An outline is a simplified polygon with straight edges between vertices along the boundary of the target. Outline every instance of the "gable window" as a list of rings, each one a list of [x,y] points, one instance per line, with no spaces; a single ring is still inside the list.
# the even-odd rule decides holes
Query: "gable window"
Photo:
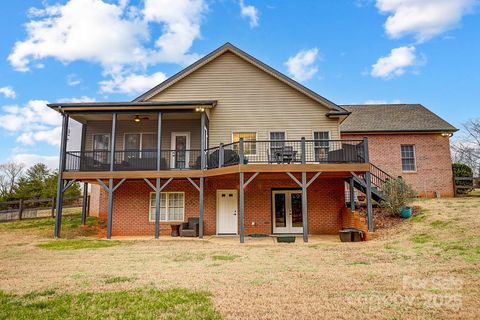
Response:
[[[314,143],[314,147],[315,161],[319,162],[323,161],[327,161],[327,158],[330,146],[329,147],[329,142],[330,136],[328,131],[317,131],[313,132]]]
[[[256,155],[256,147],[257,133],[255,132],[233,132],[232,137],[232,141],[233,143],[238,142],[242,137],[244,141],[244,154],[247,155]],[[234,150],[238,153],[239,151],[239,147],[238,143],[233,145]]]
[[[184,221],[184,217],[185,203],[184,199],[185,195],[184,192],[160,192],[160,221]],[[155,204],[155,192],[151,192],[150,195],[149,222],[154,222],[155,220],[156,202]]]
[[[412,172],[416,171],[416,157],[415,146],[413,145],[401,145],[401,153],[402,171],[407,172]]]

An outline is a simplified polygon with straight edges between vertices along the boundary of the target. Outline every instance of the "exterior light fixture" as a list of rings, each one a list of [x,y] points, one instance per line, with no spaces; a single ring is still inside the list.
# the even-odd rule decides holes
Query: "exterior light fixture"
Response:
[[[195,111],[198,112],[204,112],[205,110],[205,108],[203,107],[196,107]]]
[[[139,115],[136,115],[133,120],[133,121],[138,123],[139,121],[140,123],[141,119]]]
[[[440,134],[443,136],[441,137],[451,137],[454,135],[452,133],[448,132],[444,132]]]

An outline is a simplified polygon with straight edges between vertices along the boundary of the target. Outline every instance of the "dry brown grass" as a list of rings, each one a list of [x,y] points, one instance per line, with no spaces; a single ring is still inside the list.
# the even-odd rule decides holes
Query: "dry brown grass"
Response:
[[[50,240],[43,235],[15,230],[0,230],[0,289],[11,293],[23,294],[37,290],[54,289],[58,292],[71,292],[139,288],[153,286],[159,288],[181,287],[211,291],[216,307],[226,319],[287,319],[354,318],[393,319],[441,318],[474,319],[479,317],[480,289],[480,198],[463,198],[418,201],[424,213],[414,219],[382,232],[372,241],[361,243],[341,243],[334,237],[315,238],[307,245],[300,242],[293,244],[276,244],[270,239],[249,239],[245,245],[240,245],[236,240],[212,238],[204,241],[133,241],[121,240],[121,245],[108,248],[68,250],[49,250],[38,248],[37,244]],[[426,287],[413,287],[405,276],[417,281],[416,286],[427,280]],[[445,305],[432,306],[427,300],[432,297]],[[105,279],[128,279],[128,281],[109,281]],[[410,304],[406,299],[415,299]]]

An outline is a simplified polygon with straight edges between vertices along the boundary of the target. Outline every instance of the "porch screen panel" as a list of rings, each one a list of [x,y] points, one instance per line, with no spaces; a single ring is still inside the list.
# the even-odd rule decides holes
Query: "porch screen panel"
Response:
[[[157,134],[145,133],[143,134],[142,135],[141,143],[142,157],[145,158],[156,158],[157,140]]]

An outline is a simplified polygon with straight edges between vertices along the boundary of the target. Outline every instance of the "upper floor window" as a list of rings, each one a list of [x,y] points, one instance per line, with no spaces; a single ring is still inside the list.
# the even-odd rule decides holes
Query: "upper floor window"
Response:
[[[313,131],[314,145],[315,161],[323,161],[327,160],[327,156],[329,151],[329,143],[330,135],[328,131],[315,131],[314,133]]]
[[[407,172],[412,172],[416,171],[416,157],[415,146],[413,145],[401,145],[401,153],[402,171]]]
[[[244,141],[244,154],[247,155],[255,155],[256,153],[256,147],[257,133],[255,132],[233,132],[232,139],[234,143],[238,142],[242,137]],[[237,153],[238,151],[238,144],[234,144],[234,149]]]

